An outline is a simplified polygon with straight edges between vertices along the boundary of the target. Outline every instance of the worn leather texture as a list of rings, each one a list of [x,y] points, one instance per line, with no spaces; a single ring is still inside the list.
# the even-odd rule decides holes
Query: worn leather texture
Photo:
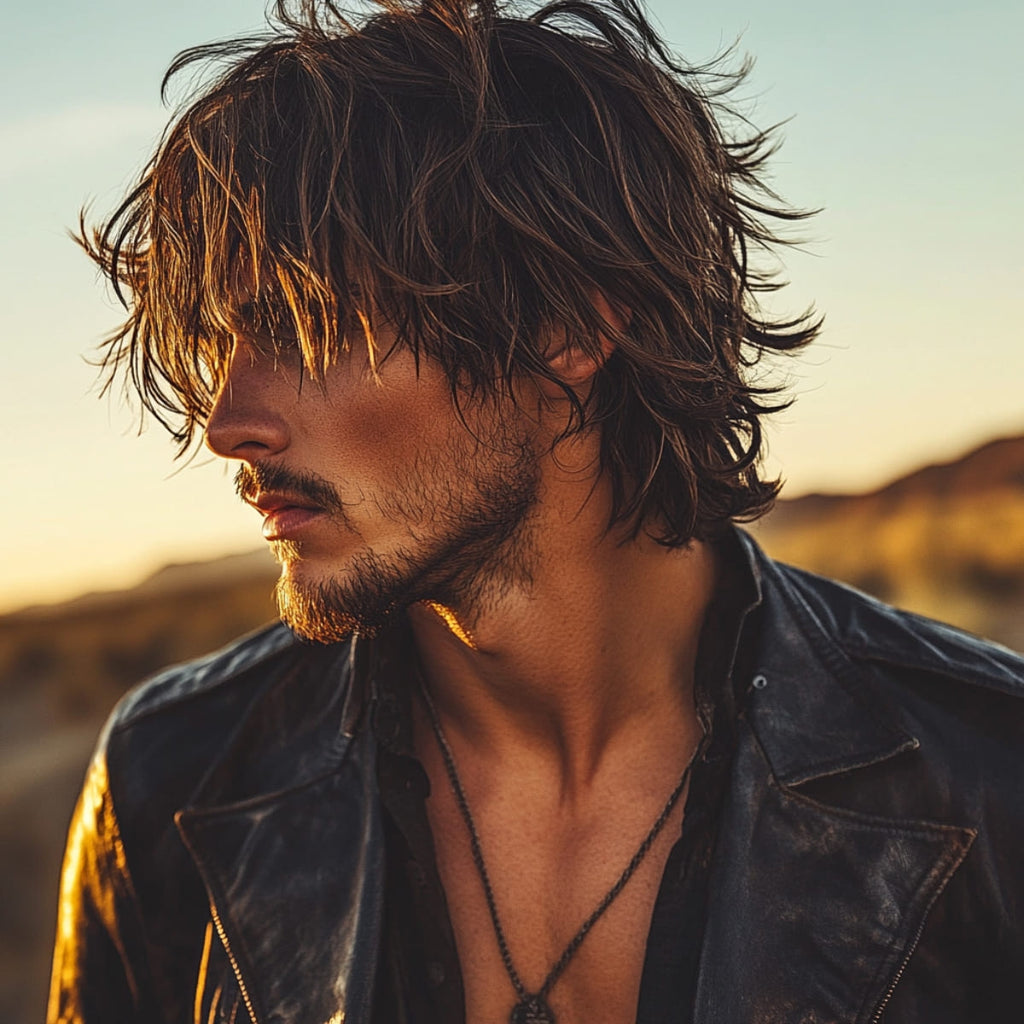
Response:
[[[1024,1018],[1018,996],[1024,949],[1024,659],[948,627],[892,609],[846,587],[773,562],[740,534],[762,592],[761,627],[712,874],[694,1020],[699,1024],[1016,1024]],[[384,858],[372,728],[374,641],[303,645],[278,625],[203,660],[169,670],[130,693],[115,710],[100,739],[68,836],[49,1013],[49,1022],[368,1024],[380,941]]]

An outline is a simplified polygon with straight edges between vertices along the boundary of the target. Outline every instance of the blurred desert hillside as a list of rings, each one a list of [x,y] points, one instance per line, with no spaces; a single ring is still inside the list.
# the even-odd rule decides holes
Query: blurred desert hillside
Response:
[[[809,495],[790,501],[780,501],[772,513],[751,530],[772,557],[851,584],[888,602],[948,622],[1018,650],[1024,650],[1024,436],[993,441],[956,460],[924,467],[875,491],[858,495]]]
[[[207,652],[273,618],[272,585],[277,570],[266,550],[204,563],[168,566],[131,590],[86,595],[66,603],[28,608],[0,617],[0,875],[4,885],[0,908],[0,1021],[21,1024],[42,1019],[64,831],[98,730],[111,705],[126,689],[162,666]],[[1024,436],[994,441],[950,463],[926,467],[869,494],[813,495],[781,502],[752,532],[774,557],[847,582],[888,601],[955,624],[1018,649],[1024,649]]]

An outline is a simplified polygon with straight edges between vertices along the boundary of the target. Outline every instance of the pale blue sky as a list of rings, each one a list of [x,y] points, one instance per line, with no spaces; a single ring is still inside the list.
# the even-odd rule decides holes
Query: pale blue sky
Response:
[[[807,228],[809,251],[786,258],[793,286],[780,301],[793,310],[812,300],[827,317],[824,338],[790,373],[798,401],[770,433],[772,463],[788,477],[788,493],[871,486],[922,461],[951,455],[995,434],[1024,432],[1024,347],[1018,311],[1024,278],[1021,250],[1024,80],[1017,47],[1024,32],[1024,5],[1015,2],[832,2],[724,0],[708,7],[657,0],[650,7],[679,53],[698,62],[737,39],[758,61],[743,94],[758,124],[789,119],[774,181],[788,200],[825,209]],[[169,445],[155,428],[136,439],[132,419],[117,403],[96,401],[84,357],[117,314],[65,233],[84,200],[106,210],[144,160],[163,122],[157,91],[163,69],[180,47],[260,26],[263,10],[258,0],[180,0],[174,4],[103,0],[14,6],[5,12],[0,57],[0,340],[0,406],[5,437],[0,527],[7,542],[0,608],[126,582],[162,562],[257,546],[257,517],[236,502],[225,470],[208,461],[177,471]]]

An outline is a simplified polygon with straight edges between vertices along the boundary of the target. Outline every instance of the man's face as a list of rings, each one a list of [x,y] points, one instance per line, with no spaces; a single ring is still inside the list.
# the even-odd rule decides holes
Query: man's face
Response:
[[[461,420],[446,377],[436,364],[421,356],[418,372],[412,352],[398,345],[373,373],[366,349],[358,343],[329,369],[321,382],[301,378],[298,351],[276,357],[241,338],[235,344],[229,374],[207,424],[206,443],[216,454],[243,462],[236,479],[240,495],[264,515],[263,533],[283,566],[277,594],[282,617],[302,636],[322,641],[337,640],[355,628],[368,633],[382,626],[393,612],[418,600],[432,600],[451,607],[483,602],[498,588],[530,577],[529,514],[537,499],[538,466],[532,427],[509,399],[463,401]],[[387,352],[395,339],[377,335],[378,350]]]

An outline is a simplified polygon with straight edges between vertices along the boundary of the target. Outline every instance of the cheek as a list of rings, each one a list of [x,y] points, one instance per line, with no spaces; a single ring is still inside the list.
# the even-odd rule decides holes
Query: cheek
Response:
[[[321,403],[309,418],[308,436],[316,439],[316,461],[322,465],[324,474],[337,479],[344,493],[352,485],[372,489],[374,483],[400,483],[410,475],[428,469],[434,472],[460,448],[459,438],[464,437],[468,447],[472,440],[459,421],[445,382],[418,381],[414,379],[378,384],[371,381],[346,390],[344,397]]]

